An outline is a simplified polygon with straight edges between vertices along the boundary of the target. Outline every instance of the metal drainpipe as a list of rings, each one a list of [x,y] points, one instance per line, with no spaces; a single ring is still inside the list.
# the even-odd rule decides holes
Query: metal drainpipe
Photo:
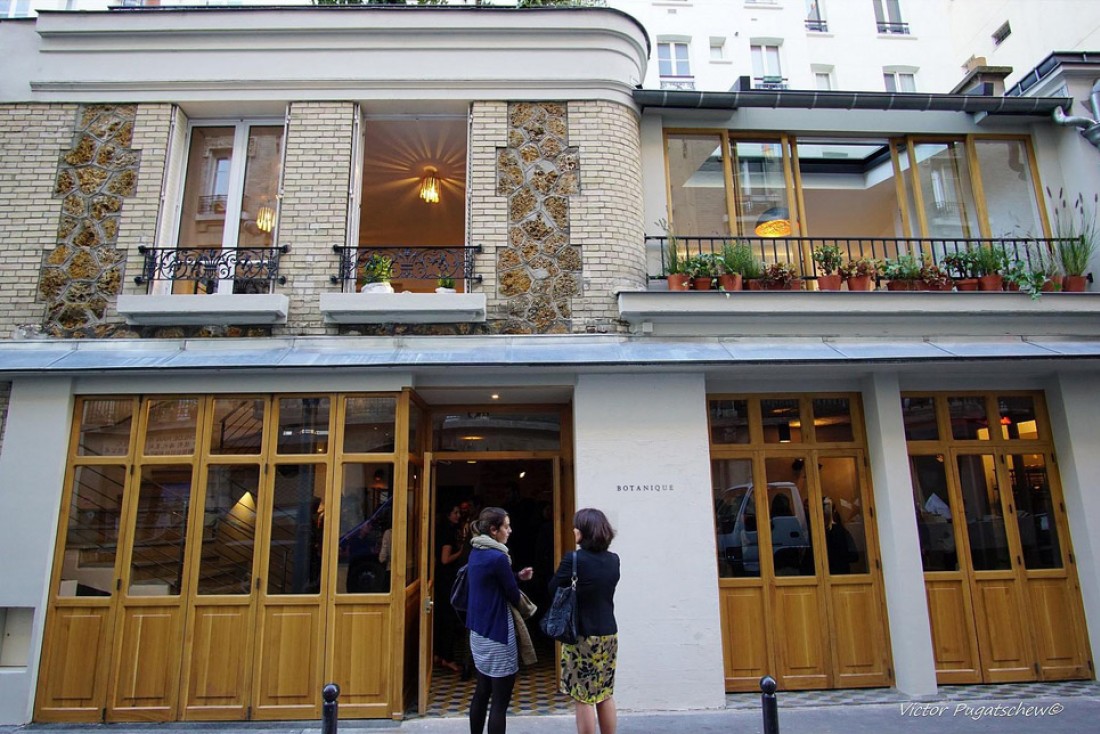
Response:
[[[1093,146],[1100,150],[1100,81],[1097,81],[1093,86],[1090,98],[1092,110],[1097,119],[1096,120],[1081,116],[1068,116],[1061,107],[1056,107],[1052,114],[1054,120],[1057,124],[1073,126],[1081,128],[1081,135]]]

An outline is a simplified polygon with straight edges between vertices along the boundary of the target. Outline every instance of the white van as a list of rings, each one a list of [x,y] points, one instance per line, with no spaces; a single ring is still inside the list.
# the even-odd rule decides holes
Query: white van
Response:
[[[753,484],[742,484],[723,490],[716,495],[716,526],[719,563],[723,576],[759,576],[760,570],[754,491]],[[798,486],[790,482],[773,482],[768,484],[768,505],[771,518],[772,549],[776,575],[794,575],[813,574],[813,557],[805,509]]]

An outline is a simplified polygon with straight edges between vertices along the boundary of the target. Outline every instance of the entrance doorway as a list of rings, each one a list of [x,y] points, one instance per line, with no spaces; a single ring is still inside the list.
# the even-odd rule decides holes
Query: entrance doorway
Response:
[[[426,570],[434,591],[422,634],[426,648],[421,650],[422,686],[418,709],[421,714],[450,714],[465,710],[476,682],[465,627],[450,605],[449,596],[456,572],[469,559],[470,524],[484,507],[497,506],[508,511],[513,531],[508,545],[514,570],[530,567],[535,571],[531,581],[519,583],[521,588],[540,610],[527,622],[539,661],[533,668],[525,668],[522,676],[534,690],[552,691],[555,672],[554,645],[537,630],[538,615],[548,607],[546,587],[560,553],[562,505],[558,459],[499,458],[495,459],[445,458],[432,457],[431,464],[431,526],[423,536],[422,557],[430,559],[431,568]]]

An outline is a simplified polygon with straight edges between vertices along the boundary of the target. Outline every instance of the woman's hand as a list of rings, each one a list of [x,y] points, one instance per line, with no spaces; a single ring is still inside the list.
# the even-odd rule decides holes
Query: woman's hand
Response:
[[[517,572],[517,578],[522,581],[527,581],[531,579],[533,575],[533,567],[527,567]]]

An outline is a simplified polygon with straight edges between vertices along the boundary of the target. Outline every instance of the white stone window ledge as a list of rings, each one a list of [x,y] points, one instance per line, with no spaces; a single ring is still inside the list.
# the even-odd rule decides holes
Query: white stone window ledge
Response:
[[[129,325],[159,326],[218,325],[270,325],[287,323],[289,300],[287,296],[278,294],[202,294],[198,295],[119,295],[117,309]]]
[[[326,323],[347,324],[417,323],[469,323],[486,321],[486,295],[482,293],[424,293],[403,292],[399,293],[328,293],[320,295],[320,308]]]

